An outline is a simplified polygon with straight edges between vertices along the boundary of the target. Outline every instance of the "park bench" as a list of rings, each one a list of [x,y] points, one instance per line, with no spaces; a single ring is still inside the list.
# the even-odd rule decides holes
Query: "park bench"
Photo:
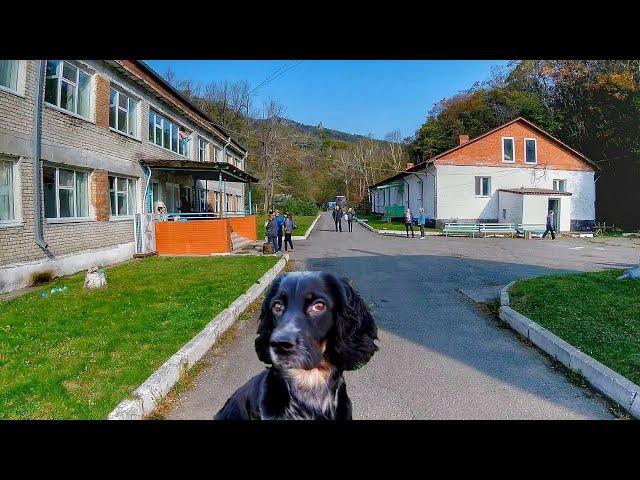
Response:
[[[471,234],[474,238],[476,233],[479,233],[479,225],[473,224],[447,223],[445,223],[445,227],[442,232],[447,236],[452,235],[466,235]]]
[[[484,234],[485,238],[488,234],[492,235],[499,234],[507,234],[512,237],[516,232],[515,225],[510,223],[490,223],[488,224],[479,224],[479,231]]]
[[[546,228],[546,224],[518,224],[518,233],[522,234],[526,238],[530,238],[532,234],[541,235],[545,232]]]

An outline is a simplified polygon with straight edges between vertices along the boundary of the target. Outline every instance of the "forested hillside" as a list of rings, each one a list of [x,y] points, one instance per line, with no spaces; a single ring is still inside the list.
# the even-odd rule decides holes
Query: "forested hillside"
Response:
[[[297,198],[324,202],[336,195],[347,195],[350,204],[360,204],[366,200],[366,186],[404,169],[408,161],[419,163],[455,145],[458,135],[467,134],[472,138],[516,117],[523,116],[596,162],[602,168],[597,174],[596,220],[633,228],[640,228],[640,160],[640,61],[607,60],[601,61],[538,61],[513,61],[506,69],[496,71],[488,81],[475,83],[472,88],[425,108],[425,122],[410,139],[403,141],[397,132],[392,132],[382,141],[328,129],[321,126],[310,126],[286,119],[286,107],[273,100],[263,105],[251,105],[251,89],[248,83],[215,82],[203,85],[190,80],[175,81],[169,74],[167,79],[192,99],[219,124],[228,130],[249,148],[249,169],[261,179],[257,200],[265,207],[272,202],[274,194],[290,194]]]

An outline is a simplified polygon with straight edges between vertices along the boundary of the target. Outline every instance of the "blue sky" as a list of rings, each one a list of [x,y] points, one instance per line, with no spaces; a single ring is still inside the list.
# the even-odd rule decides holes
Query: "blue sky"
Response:
[[[253,93],[252,104],[257,108],[270,97],[285,106],[285,117],[307,124],[316,125],[322,122],[325,127],[352,133],[383,138],[386,133],[399,129],[403,138],[412,135],[424,121],[429,110],[438,101],[470,87],[474,82],[488,79],[493,66],[504,66],[508,61],[486,60],[376,61],[345,60],[333,61],[306,60],[296,65],[297,61],[245,60],[148,60],[148,64],[162,75],[170,67],[178,79],[192,79],[198,82],[247,80],[253,88],[282,67],[285,72]]]

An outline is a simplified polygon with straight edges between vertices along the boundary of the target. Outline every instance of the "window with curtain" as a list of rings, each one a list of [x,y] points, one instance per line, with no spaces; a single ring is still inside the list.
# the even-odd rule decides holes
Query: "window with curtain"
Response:
[[[184,128],[179,126],[157,113],[151,110],[149,114],[149,142],[157,145],[161,147],[179,154],[188,158],[189,152],[189,135]]]
[[[0,223],[7,222],[15,220],[14,201],[14,180],[13,178],[14,162],[0,158]]]
[[[110,215],[115,217],[130,216],[135,213],[135,180],[123,177],[109,176]]]
[[[89,216],[88,177],[88,173],[84,171],[80,171],[64,168],[45,166],[43,168],[43,183],[45,210],[45,218],[85,218]]]
[[[490,177],[475,177],[475,195],[481,197],[488,197],[490,194]]]
[[[18,77],[20,61],[18,60],[0,60],[0,85],[14,91],[18,91]]]
[[[88,118],[90,113],[91,77],[88,73],[77,67],[69,62],[56,60],[48,60],[46,69],[45,90],[45,101],[50,104],[78,115],[84,118]]]
[[[515,151],[514,138],[506,137],[502,137],[502,162],[513,163],[515,162]]]
[[[138,137],[137,126],[137,121],[138,101],[123,93],[118,90],[112,88],[110,91],[110,99],[109,122],[110,127],[134,137]]]

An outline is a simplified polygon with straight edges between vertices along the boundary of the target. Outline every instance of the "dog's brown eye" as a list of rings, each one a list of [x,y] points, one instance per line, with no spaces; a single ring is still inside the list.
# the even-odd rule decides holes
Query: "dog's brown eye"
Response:
[[[325,310],[326,308],[326,304],[323,302],[319,301],[319,302],[314,303],[311,308],[314,312],[321,312]]]
[[[283,305],[279,303],[275,303],[272,308],[273,312],[277,314],[281,313],[284,309]]]

